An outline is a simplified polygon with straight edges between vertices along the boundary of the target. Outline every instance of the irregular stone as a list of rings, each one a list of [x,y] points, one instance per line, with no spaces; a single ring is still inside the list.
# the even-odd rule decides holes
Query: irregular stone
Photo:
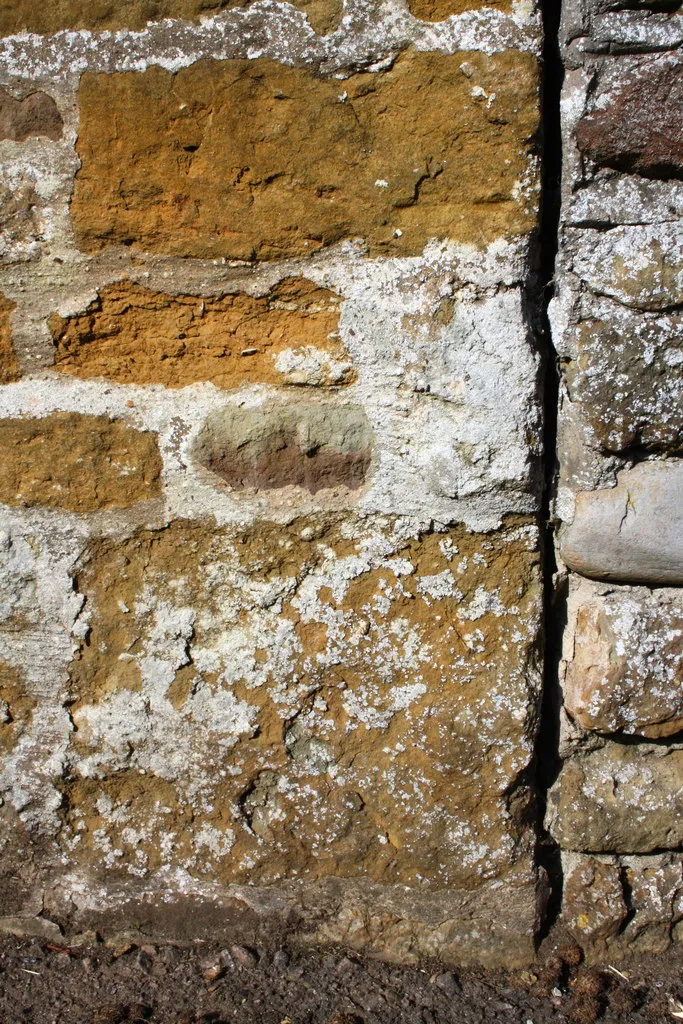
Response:
[[[679,853],[636,857],[609,857],[570,853],[563,855],[564,905],[561,921],[584,949],[588,958],[602,959],[609,953],[610,958],[640,954],[661,954],[671,946],[683,917],[683,859]]]
[[[330,406],[287,404],[254,409],[232,408],[218,411],[209,417],[198,438],[195,448],[196,459],[235,489],[260,490],[296,486],[314,493],[324,488],[345,487],[354,491],[365,482],[370,466],[372,454],[372,431],[366,414],[360,406]]]
[[[680,369],[683,365],[683,318],[680,314],[652,318],[633,313],[624,314],[623,308],[617,306],[614,317],[609,321],[602,319],[585,319],[567,339],[576,345],[576,359],[566,365],[566,378],[572,402],[580,406],[583,418],[589,423],[604,451],[621,452],[633,446],[654,451],[679,452],[683,447],[683,384]]]
[[[568,198],[564,220],[567,225],[591,227],[612,227],[618,225],[659,223],[669,221],[676,222],[683,219],[683,182],[646,180],[630,176],[618,176],[608,179],[599,179],[579,189]]]
[[[0,263],[4,264],[30,260],[39,255],[41,231],[40,218],[40,201],[35,189],[34,183],[28,180],[22,180],[5,173],[0,168]]]
[[[144,28],[148,22],[171,18],[195,20],[235,8],[242,8],[250,5],[251,0],[128,0],[124,3],[107,0],[45,0],[39,4],[32,0],[0,0],[0,35],[15,34],[26,31],[49,35],[63,30],[75,31],[83,29],[94,31],[115,30],[125,28],[137,30]],[[331,31],[338,24],[343,8],[342,0],[294,0],[294,5],[305,12],[313,28],[321,34]]]
[[[560,775],[550,791],[548,801],[548,826],[553,836],[563,849],[579,851],[630,854],[678,848],[683,841],[683,749],[642,744],[636,745],[607,742],[603,747],[575,754],[564,762]]]
[[[72,413],[56,413],[45,418],[0,420],[0,501],[9,506],[45,506],[77,512],[91,512],[99,509],[130,506],[136,502],[159,497],[162,465],[155,434],[138,430],[104,416],[95,416]]]
[[[463,14],[469,11],[482,8],[488,8],[508,13],[512,13],[512,0],[408,0],[408,7],[412,15],[418,19],[435,22],[443,20],[451,16]]]
[[[577,616],[572,655],[569,661],[563,689],[565,709],[582,728],[603,733],[620,732],[652,738],[666,737],[683,730],[683,600],[678,591],[661,591],[655,594],[648,590],[628,589],[597,596],[581,605]]]
[[[30,727],[32,718],[37,702],[27,688],[25,675],[20,666],[11,665],[0,659],[0,757],[5,756],[15,749],[22,736]],[[15,619],[14,626],[25,627],[26,623]],[[4,622],[2,627],[7,628],[11,623]]]
[[[55,366],[58,371],[84,378],[103,377],[120,383],[154,384],[176,387],[207,380],[222,388],[237,388],[246,383],[340,385],[354,380],[353,369],[338,333],[340,299],[334,293],[302,278],[288,278],[275,285],[264,297],[256,298],[242,292],[217,298],[161,293],[124,281],[104,287],[85,311],[63,318],[55,313],[49,323],[56,349]]]
[[[605,232],[571,229],[566,233],[570,244],[576,244],[576,254],[573,260],[573,269],[597,295],[607,295],[631,308],[663,312],[683,305],[683,240],[678,224],[632,225],[614,228]]]
[[[0,139],[8,139],[20,143],[32,136],[43,136],[55,140],[62,138],[63,122],[54,99],[46,93],[39,91],[31,92],[21,99],[16,98],[0,86]]]
[[[519,900],[530,899],[533,838],[525,773],[533,758],[539,689],[536,655],[541,592],[534,524],[515,519],[493,534],[471,534],[463,526],[425,534],[415,522],[339,514],[236,527],[178,520],[159,532],[143,530],[126,540],[93,540],[75,577],[75,588],[84,598],[89,632],[70,667],[71,716],[75,725],[63,793],[61,846],[72,865],[100,875],[144,877],[158,870],[182,869],[201,879],[258,886],[300,880],[356,878],[420,889],[418,894],[452,888],[475,891],[496,879],[524,889]],[[328,927],[343,927],[336,912]]]
[[[595,953],[605,953],[609,942],[618,936],[629,914],[623,890],[621,870],[616,858],[598,857],[572,852],[562,855],[563,881],[563,904],[561,920],[562,925],[569,930],[581,947]]]
[[[11,315],[17,305],[0,293],[0,384],[6,384],[16,380],[21,376],[17,359],[12,342]]]
[[[637,583],[674,585],[683,583],[683,463],[676,461],[642,462],[632,469],[620,473],[616,487],[577,494],[574,521],[561,529],[560,550],[563,559],[570,569],[592,578]]]
[[[575,132],[576,142],[581,152],[599,165],[655,178],[683,178],[683,120],[680,115],[683,104],[683,63],[674,55],[652,57],[629,77],[607,90],[597,89],[593,101],[593,110],[580,120]]]
[[[301,256],[342,239],[364,237],[372,254],[418,254],[430,238],[449,238],[483,247],[499,237],[528,233],[537,221],[533,141],[538,125],[538,66],[533,54],[509,51],[488,56],[480,52],[402,54],[388,71],[355,74],[344,80],[319,78],[308,69],[287,67],[266,59],[213,61],[205,59],[173,74],[154,66],[143,73],[83,74],[79,91],[80,121],[78,153],[81,160],[71,210],[78,246],[89,253],[119,242],[170,255],[256,260]]]

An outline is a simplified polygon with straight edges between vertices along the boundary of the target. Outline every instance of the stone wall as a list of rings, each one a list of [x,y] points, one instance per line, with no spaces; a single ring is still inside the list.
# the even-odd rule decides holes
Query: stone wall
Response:
[[[681,18],[661,4],[565,6],[564,186],[552,338],[563,363],[556,503],[559,569],[553,582],[546,516],[553,454],[542,442],[554,361],[544,329],[543,285],[552,275],[541,225],[541,14],[532,0],[300,0],[294,5],[274,0],[0,0],[0,927],[188,939],[208,935],[252,942],[340,943],[393,958],[516,965],[532,959],[563,879],[543,867],[549,832],[564,862],[563,921],[592,955],[669,942],[682,912],[679,733],[683,732],[680,519],[681,388],[674,338],[681,295],[675,251],[681,152],[675,53]],[[553,644],[563,613],[563,580],[567,586],[560,769],[548,795],[538,761],[547,762],[557,722],[542,716],[544,646],[547,696],[556,684]]]
[[[683,429],[683,274],[681,216],[683,209],[683,61],[683,17],[678,3],[565,0],[560,42],[566,71],[562,100],[563,182],[556,293],[550,312],[561,368],[556,513],[559,567],[566,590],[567,619],[559,674],[562,696],[559,775],[549,792],[547,826],[562,851],[564,883],[563,922],[593,955],[614,957],[625,952],[661,952],[683,932],[683,590]]]

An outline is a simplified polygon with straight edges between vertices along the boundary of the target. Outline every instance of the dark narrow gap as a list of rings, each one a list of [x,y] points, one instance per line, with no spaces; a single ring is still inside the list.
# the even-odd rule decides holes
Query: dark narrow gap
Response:
[[[536,782],[540,831],[537,861],[547,874],[550,890],[545,914],[538,937],[539,944],[548,934],[560,913],[562,897],[562,872],[559,846],[543,828],[547,793],[559,771],[559,744],[560,702],[559,669],[563,631],[566,619],[565,594],[557,588],[554,546],[554,529],[551,512],[557,471],[557,421],[560,376],[557,355],[553,346],[548,315],[548,304],[554,293],[555,263],[558,249],[561,199],[562,145],[560,110],[563,70],[559,42],[561,11],[561,0],[541,0],[544,39],[543,43],[542,136],[542,189],[538,279],[536,292],[539,300],[539,333],[544,362],[543,398],[544,438],[542,516],[542,551],[544,578],[544,672],[542,705],[536,752]]]

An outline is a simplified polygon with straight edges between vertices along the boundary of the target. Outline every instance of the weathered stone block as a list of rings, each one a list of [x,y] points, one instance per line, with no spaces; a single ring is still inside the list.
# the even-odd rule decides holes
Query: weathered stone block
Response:
[[[525,773],[533,757],[539,690],[536,648],[541,594],[535,526],[527,520],[510,521],[496,534],[472,534],[460,526],[429,533],[409,521],[329,515],[235,528],[179,521],[160,531],[141,531],[129,539],[93,541],[76,576],[88,635],[71,666],[72,718],[77,727],[69,755],[69,781],[62,782],[64,823],[59,842],[73,864],[97,873],[134,878],[177,867],[200,879],[265,886],[291,879],[356,878],[420,890],[474,889],[505,878],[530,878],[533,841]]]
[[[606,90],[597,89],[593,97],[593,108],[579,123],[576,129],[576,141],[580,150],[598,165],[655,178],[683,178],[683,120],[680,115],[683,104],[683,63],[676,55],[667,55],[651,58],[628,77]]]
[[[680,369],[683,364],[683,317],[678,315],[651,317],[625,310],[615,304],[614,316],[608,321],[597,318],[584,320],[566,339],[577,346],[577,358],[566,366],[566,378],[572,402],[580,406],[583,419],[589,423],[605,451],[620,452],[634,446],[655,451],[678,452],[683,446],[683,386]]]
[[[77,512],[90,512],[100,509],[130,506],[138,501],[155,498],[160,495],[161,460],[155,434],[138,430],[106,417],[63,412],[42,418],[0,420],[0,502],[12,506],[42,505]]]
[[[344,80],[318,78],[310,71],[265,60],[200,61],[174,75],[155,67],[143,73],[82,76],[79,93],[80,121],[78,152],[83,165],[77,176],[71,214],[79,247],[91,253],[118,242],[173,255],[258,260],[300,256],[345,238],[363,237],[371,253],[418,254],[430,238],[448,238],[483,246],[500,237],[527,233],[536,224],[537,202],[528,196],[534,185],[533,141],[538,125],[538,68],[533,54],[509,51],[487,57],[481,52],[403,54],[388,71],[355,74]]]
[[[232,409],[222,410],[210,416],[197,440],[195,454],[198,461],[237,490],[245,489],[264,490],[291,486],[304,488],[313,494],[324,488],[344,488],[355,491],[366,481],[372,458],[372,430],[365,411],[359,406],[323,406],[292,403],[256,409]]]
[[[202,16],[208,17],[230,9],[249,6],[250,0],[47,0],[39,4],[32,0],[0,0],[0,35],[8,35],[26,31],[43,34],[52,34],[60,31],[86,29],[93,31],[113,30],[125,28],[142,30],[148,22],[169,18],[196,20]],[[330,32],[339,21],[343,7],[342,0],[295,0],[295,5],[306,13],[313,28],[320,33]]]
[[[575,571],[594,578],[639,583],[671,585],[683,583],[683,464],[676,460],[657,462],[646,462],[619,474],[617,487],[578,493],[574,521],[562,530],[560,536],[560,552],[567,565]]]
[[[614,940],[619,933],[629,914],[624,894],[620,868],[616,858],[593,856],[571,852],[563,854],[563,906],[562,923],[573,935],[582,947],[596,953],[604,952],[610,940]]]
[[[573,259],[573,269],[597,295],[606,295],[633,309],[657,312],[674,310],[683,304],[683,241],[678,225],[673,224],[657,225],[632,225],[616,227],[606,232],[581,230],[577,238],[577,229],[568,230],[567,236],[571,244],[576,246],[576,254]]]
[[[579,752],[565,761],[559,777],[549,793],[548,825],[553,836],[565,850],[630,854],[675,849],[683,843],[683,748],[640,744],[636,745],[606,742],[604,746],[594,750]]]
[[[20,374],[18,362],[12,341],[11,314],[17,305],[0,293],[0,384],[6,384],[19,378]]]
[[[207,380],[222,388],[235,388],[247,383],[341,385],[353,381],[354,372],[338,333],[340,298],[331,291],[300,278],[288,278],[273,287],[265,296],[256,298],[242,292],[217,298],[160,293],[125,281],[105,287],[84,311],[65,318],[55,315],[49,320],[54,342],[56,370],[84,378],[105,377],[118,383],[159,384],[176,387]]]
[[[63,122],[55,101],[52,97],[41,91],[30,92],[19,100],[4,89],[0,88],[0,138],[21,142],[32,136],[42,136],[55,140],[62,136]]]
[[[683,860],[679,854],[632,857],[593,856],[571,853],[563,855],[565,909],[561,920],[592,959],[635,954],[659,954],[665,952],[676,939],[676,931],[683,919]]]
[[[454,15],[464,14],[468,11],[486,7],[506,13],[512,12],[512,0],[408,0],[408,6],[411,13],[417,18],[428,21],[440,21]]]
[[[587,601],[578,610],[571,657],[564,683],[564,706],[573,719],[584,729],[605,733],[621,732],[652,738],[666,737],[683,730],[683,601],[677,591],[661,591],[655,594],[645,588],[614,591]]]

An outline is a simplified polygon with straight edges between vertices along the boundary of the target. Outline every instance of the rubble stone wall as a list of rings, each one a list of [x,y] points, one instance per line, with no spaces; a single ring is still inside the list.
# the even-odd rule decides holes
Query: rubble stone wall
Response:
[[[560,42],[565,71],[561,110],[563,138],[563,181],[555,296],[549,310],[561,369],[557,459],[559,477],[554,505],[558,542],[558,590],[564,591],[566,614],[559,678],[561,688],[559,773],[548,795],[547,827],[561,850],[564,880],[562,921],[593,955],[611,958],[627,952],[661,952],[683,935],[683,571],[683,231],[680,224],[683,211],[683,17],[679,3],[564,0]]]
[[[564,179],[552,335],[562,365],[557,482],[542,431],[555,360],[543,326],[548,244],[541,232],[543,18],[534,0],[43,0],[0,0],[0,928],[114,935],[346,944],[391,958],[515,965],[531,961],[559,886],[564,885],[561,919],[590,954],[667,945],[683,912],[680,804],[683,749],[681,492],[680,277],[680,70],[681,16],[667,4],[564,4]],[[539,769],[556,732],[547,710],[552,638],[566,610],[558,775],[546,795]],[[543,866],[549,841],[562,851],[563,878]],[[557,528],[557,574],[546,519],[550,489]]]

